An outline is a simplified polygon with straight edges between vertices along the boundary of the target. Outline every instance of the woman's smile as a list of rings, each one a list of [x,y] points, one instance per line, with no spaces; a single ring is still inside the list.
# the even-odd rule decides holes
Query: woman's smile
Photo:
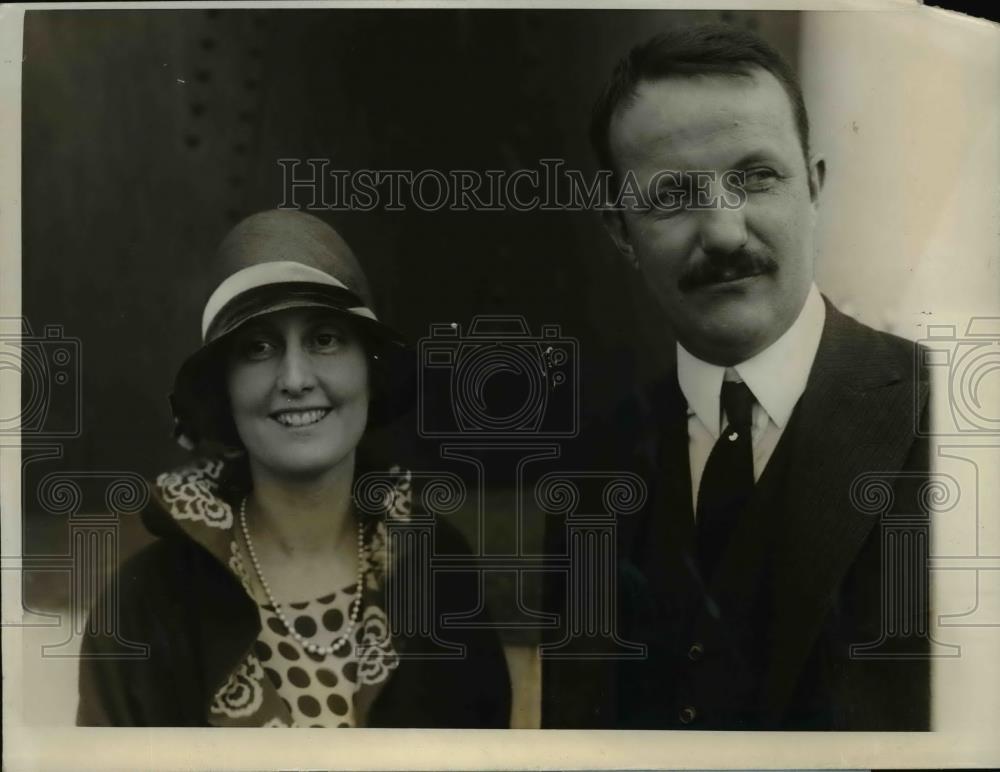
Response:
[[[297,409],[286,409],[273,413],[270,417],[285,428],[296,428],[312,426],[316,424],[322,420],[331,412],[331,408],[301,408]]]

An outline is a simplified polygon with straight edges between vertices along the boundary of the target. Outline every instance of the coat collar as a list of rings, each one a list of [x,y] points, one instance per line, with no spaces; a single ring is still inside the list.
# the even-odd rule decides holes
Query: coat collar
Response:
[[[734,366],[731,370],[747,385],[770,420],[783,430],[806,386],[822,335],[825,322],[825,305],[817,287],[813,285],[800,312],[791,327],[771,345],[751,358]],[[676,352],[678,381],[687,404],[712,436],[717,439],[721,430],[720,392],[726,368],[705,362],[692,355],[678,343]]]
[[[239,462],[237,457],[200,458],[158,476],[151,486],[150,504],[143,513],[144,524],[154,535],[190,540],[210,556],[206,573],[213,585],[189,600],[197,610],[199,645],[205,677],[204,703],[207,719],[218,725],[285,725],[291,718],[251,650],[260,632],[260,615],[251,590],[247,567],[236,547],[234,502],[229,483]],[[393,466],[388,473],[372,473],[385,497],[373,507],[366,497],[365,515],[370,517],[366,542],[365,620],[359,633],[364,643],[359,650],[359,657],[386,655],[398,661],[397,652],[404,639],[389,639],[384,623],[383,600],[386,576],[392,569],[387,560],[386,522],[410,520],[412,499],[411,472]],[[355,711],[363,718],[385,684],[384,679],[363,684],[355,694]]]
[[[189,463],[159,475],[151,487],[151,505],[143,513],[143,520],[148,530],[158,536],[184,535],[206,550],[224,566],[229,568],[230,550],[235,520],[233,505],[222,493],[223,480],[236,460],[223,457],[197,458]]]
[[[203,548],[242,582],[245,578],[245,568],[234,555],[233,549],[236,521],[236,505],[230,483],[240,462],[237,455],[198,458],[189,463],[159,475],[151,486],[150,506],[143,512],[144,525],[156,536],[185,536]],[[371,540],[381,554],[369,554],[370,581],[379,585],[383,583],[386,570],[384,528],[386,521],[409,521],[412,506],[411,473],[394,465],[386,475],[380,475],[380,491],[386,491],[381,507],[377,507],[375,522],[368,525],[378,531]],[[370,476],[359,469],[357,479]],[[369,514],[370,506],[365,506],[365,514]]]

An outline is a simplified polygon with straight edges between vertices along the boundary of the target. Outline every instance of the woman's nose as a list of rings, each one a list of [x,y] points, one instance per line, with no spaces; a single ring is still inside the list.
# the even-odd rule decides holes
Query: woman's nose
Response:
[[[281,361],[278,376],[278,387],[283,393],[294,395],[309,391],[315,384],[315,374],[310,356],[301,347],[294,344],[287,346]]]

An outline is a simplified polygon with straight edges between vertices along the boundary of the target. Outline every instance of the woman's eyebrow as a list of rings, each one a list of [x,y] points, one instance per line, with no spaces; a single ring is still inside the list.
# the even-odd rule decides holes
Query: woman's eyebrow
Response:
[[[265,334],[273,333],[275,329],[274,326],[262,320],[254,320],[247,323],[240,328],[239,332],[244,335]]]

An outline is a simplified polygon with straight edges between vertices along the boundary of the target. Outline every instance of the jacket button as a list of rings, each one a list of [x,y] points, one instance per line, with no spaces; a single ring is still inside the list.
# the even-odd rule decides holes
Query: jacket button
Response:
[[[688,706],[681,709],[679,713],[679,720],[684,724],[689,724],[693,722],[697,715],[695,708]]]
[[[702,660],[704,653],[704,647],[700,642],[695,642],[690,647],[687,653],[689,660],[696,662]]]

